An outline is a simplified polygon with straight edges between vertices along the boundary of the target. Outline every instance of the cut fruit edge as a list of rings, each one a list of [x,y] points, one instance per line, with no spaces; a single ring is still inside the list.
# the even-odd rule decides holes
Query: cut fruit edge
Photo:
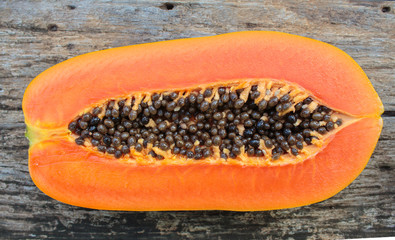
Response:
[[[336,194],[352,182],[362,171],[366,165],[378,140],[382,127],[382,118],[363,118],[340,130],[326,148],[310,158],[298,164],[292,164],[281,166],[262,167],[250,166],[197,164],[189,165],[172,165],[157,167],[126,164],[119,161],[112,161],[75,147],[70,142],[59,139],[45,141],[34,145],[29,151],[29,168],[31,176],[36,185],[45,193],[57,200],[70,204],[89,208],[113,210],[181,210],[213,209],[246,211],[263,210],[296,207],[322,201]]]
[[[189,88],[196,85],[226,81],[230,79],[253,78],[269,78],[283,80],[290,80],[313,93],[318,99],[322,99],[326,106],[360,117],[379,116],[383,111],[383,105],[365,73],[351,57],[336,47],[308,38],[275,32],[240,32],[208,37],[168,41],[117,48],[86,54],[65,61],[45,71],[32,81],[26,91],[23,101],[23,107],[26,124],[41,128],[57,128],[64,125],[82,109],[101,100],[134,92],[161,89]]]

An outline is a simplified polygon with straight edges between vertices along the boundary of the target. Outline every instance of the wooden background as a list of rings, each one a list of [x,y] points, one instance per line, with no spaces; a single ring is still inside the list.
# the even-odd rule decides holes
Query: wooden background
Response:
[[[296,1],[217,1],[163,2],[151,0],[141,1],[0,1],[0,239],[80,238],[125,239],[131,237],[145,239],[187,238],[242,239],[326,239],[395,236],[394,176],[395,136],[395,1]],[[197,211],[157,212],[116,212],[91,210],[65,205],[50,198],[37,189],[31,180],[28,171],[28,142],[24,136],[25,127],[21,104],[25,88],[36,75],[55,64],[79,54],[113,47],[171,39],[213,35],[242,30],[276,30],[311,37],[337,46],[352,56],[366,72],[385,105],[384,128],[376,149],[367,167],[355,182],[340,193],[330,199],[320,203],[294,209],[260,212]]]

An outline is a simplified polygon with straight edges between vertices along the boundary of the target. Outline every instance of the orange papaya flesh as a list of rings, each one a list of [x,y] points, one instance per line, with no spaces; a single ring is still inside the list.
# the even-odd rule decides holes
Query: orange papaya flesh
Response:
[[[101,209],[126,210],[183,210],[206,209],[247,210],[265,210],[300,206],[323,200],[337,193],[353,181],[364,168],[374,148],[382,127],[381,114],[383,110],[381,102],[363,71],[349,56],[337,48],[314,40],[282,33],[270,32],[240,32],[212,37],[171,41],[112,49],[83,55],[59,64],[42,73],[29,85],[24,97],[23,106],[31,147],[29,151],[29,167],[32,178],[38,187],[50,196],[60,201],[79,206]],[[77,146],[73,134],[66,128],[78,116],[109,99],[115,99],[144,92],[157,92],[175,89],[192,89],[198,86],[213,86],[217,84],[228,84],[235,81],[246,84],[264,82],[283,82],[286,86],[295,85],[311,95],[315,101],[334,110],[335,115],[343,119],[343,124],[313,145],[304,147],[310,151],[298,159],[287,154],[279,161],[273,161],[270,156],[249,158],[245,161],[232,160],[224,161],[213,161],[213,156],[204,161],[186,160],[173,156],[171,161],[148,161],[149,157],[116,159],[111,155],[101,153],[92,148]]]
[[[74,205],[97,209],[142,211],[149,210],[188,210],[215,209],[244,211],[265,210],[295,207],[310,204],[329,198],[350,184],[360,173],[367,163],[377,141],[382,125],[382,120],[378,118],[364,118],[340,130],[323,151],[301,163],[270,167],[206,164],[148,166],[125,163],[85,151],[81,147],[76,148],[72,142],[62,139],[44,141],[34,145],[30,150],[29,170],[34,181],[41,190],[57,200]]]

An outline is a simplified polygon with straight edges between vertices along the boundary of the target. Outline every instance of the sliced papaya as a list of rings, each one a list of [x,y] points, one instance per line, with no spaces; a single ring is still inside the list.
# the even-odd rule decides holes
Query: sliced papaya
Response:
[[[32,179],[43,192],[62,202],[88,208],[114,210],[222,210],[253,211],[296,207],[321,201],[334,195],[351,183],[364,169],[377,143],[382,127],[382,103],[364,72],[352,58],[337,48],[319,41],[279,32],[239,32],[210,37],[176,40],[117,48],[81,55],[58,64],[40,74],[27,88],[23,100],[23,108],[29,142],[29,168]]]

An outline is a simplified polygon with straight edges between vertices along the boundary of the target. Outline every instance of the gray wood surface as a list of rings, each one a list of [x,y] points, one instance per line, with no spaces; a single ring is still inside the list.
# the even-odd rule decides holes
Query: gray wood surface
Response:
[[[0,239],[34,239],[55,238],[66,239],[109,238],[126,239],[131,237],[145,239],[211,238],[218,239],[328,239],[395,236],[394,176],[395,136],[395,1],[295,1],[206,1],[174,2],[152,1],[0,1]],[[24,89],[36,75],[58,62],[83,53],[114,47],[162,40],[212,35],[241,30],[276,30],[310,37],[335,45],[350,54],[364,69],[384,103],[385,107],[383,132],[375,151],[366,169],[349,187],[330,199],[320,203],[294,209],[258,212],[197,211],[157,212],[117,212],[92,210],[65,205],[50,198],[37,189],[30,179],[27,162],[28,141],[24,137],[25,126],[21,105]]]

